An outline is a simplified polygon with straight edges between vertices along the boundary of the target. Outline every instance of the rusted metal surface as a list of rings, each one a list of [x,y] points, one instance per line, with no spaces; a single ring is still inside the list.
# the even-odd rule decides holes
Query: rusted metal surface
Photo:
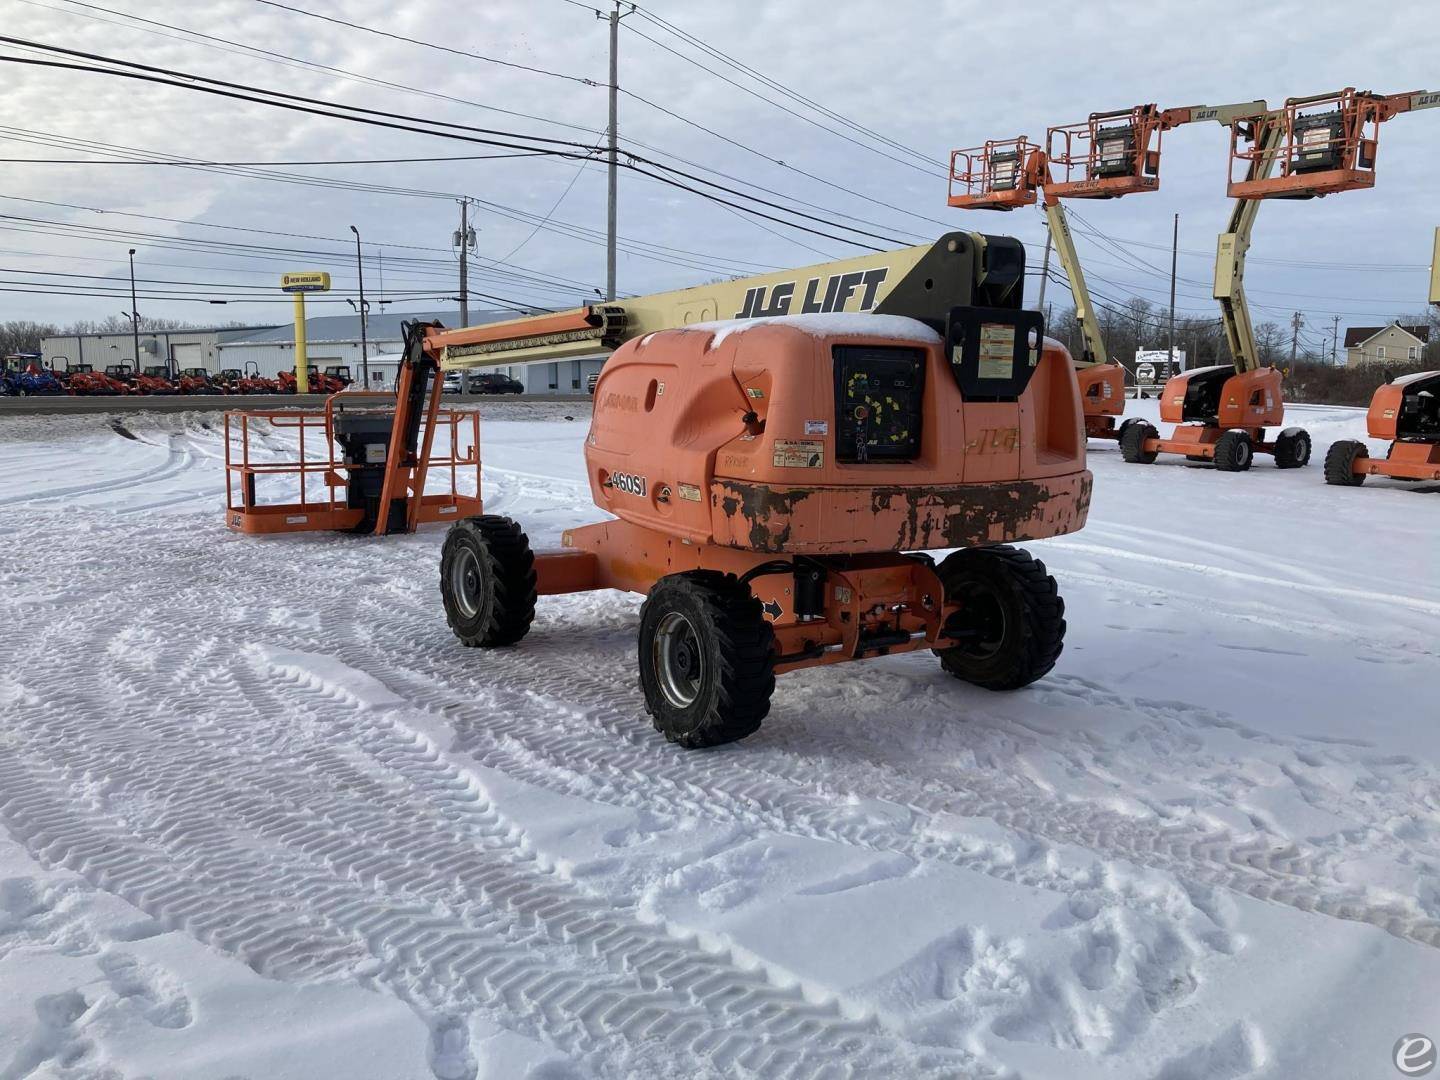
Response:
[[[1088,517],[1092,480],[1089,470],[1042,480],[944,486],[882,486],[865,488],[781,487],[716,479],[711,492],[717,509],[716,540],[722,543],[767,552],[828,553],[869,550],[930,550],[1029,540],[1078,531]]]

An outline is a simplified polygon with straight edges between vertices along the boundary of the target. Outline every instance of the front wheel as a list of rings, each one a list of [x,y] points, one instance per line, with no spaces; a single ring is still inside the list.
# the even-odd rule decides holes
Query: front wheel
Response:
[[[442,549],[440,580],[442,599],[449,625],[463,644],[473,647],[493,647],[513,644],[525,637],[533,620],[537,593],[534,560],[526,535],[515,521],[498,515],[483,515],[456,522],[450,529]]]
[[[1250,434],[1241,430],[1228,430],[1221,435],[1214,445],[1214,463],[1217,470],[1231,472],[1247,471],[1252,465],[1254,449]]]
[[[1324,476],[1327,484],[1339,486],[1361,486],[1364,482],[1366,474],[1355,472],[1354,467],[1357,461],[1368,458],[1368,446],[1357,440],[1341,440],[1332,444],[1327,453],[1324,468]]]
[[[1148,439],[1158,438],[1158,431],[1147,421],[1139,421],[1132,424],[1127,422],[1122,428],[1120,438],[1120,447],[1123,460],[1128,463],[1151,464],[1157,459],[1157,451],[1146,451],[1143,446]]]
[[[1286,428],[1276,439],[1274,454],[1276,466],[1282,469],[1299,468],[1307,465],[1311,457],[1312,445],[1310,437],[1303,428]]]
[[[1053,576],[1049,576],[1043,563],[1024,550],[1006,545],[955,551],[936,569],[945,590],[946,603],[960,604],[960,609],[947,620],[943,632],[956,644],[936,651],[946,672],[963,680],[990,690],[1015,690],[1030,684],[1050,672],[1062,652],[1065,633],[1064,604]]]
[[[639,676],[647,710],[658,732],[686,749],[709,747],[739,740],[755,732],[767,714],[774,685],[773,631],[757,599],[735,577],[708,570],[669,575],[655,584],[642,607],[638,643]]]

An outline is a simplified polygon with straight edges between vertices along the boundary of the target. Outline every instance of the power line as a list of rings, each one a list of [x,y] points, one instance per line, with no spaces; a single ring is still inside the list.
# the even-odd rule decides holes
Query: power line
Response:
[[[191,74],[0,35],[0,41],[25,47],[99,62],[85,64],[0,55],[0,61],[61,70],[83,71],[154,83],[328,118],[468,142],[533,150],[563,157],[592,159],[594,150],[577,143],[536,136],[510,135],[511,139],[531,138],[585,151],[550,149],[463,134],[462,130],[497,134],[494,130],[327,102],[324,109],[296,102],[305,100],[296,95]],[[778,217],[700,189],[646,171],[634,162],[657,165],[637,155],[629,154],[628,169],[716,203],[727,205],[797,230],[860,247],[869,245]],[[689,179],[732,194],[733,189],[687,175]],[[742,194],[746,200],[774,206],[769,201]],[[838,227],[864,235],[875,235],[848,225]],[[814,217],[788,208],[782,210],[800,217]],[[454,130],[431,130],[435,127]]]
[[[350,28],[393,40],[419,46],[446,53],[594,87],[602,85],[595,80],[505,60],[397,34],[285,4],[272,0],[253,0],[263,5]]]

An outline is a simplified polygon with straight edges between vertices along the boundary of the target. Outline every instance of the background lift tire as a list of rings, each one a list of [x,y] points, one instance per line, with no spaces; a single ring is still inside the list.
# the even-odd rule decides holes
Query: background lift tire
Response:
[[[460,642],[472,647],[492,647],[514,644],[526,635],[534,618],[536,598],[536,577],[533,557],[526,535],[517,523],[505,516],[484,515],[457,521],[448,532],[443,546],[440,570],[440,585],[447,621]]]
[[[773,630],[765,618],[759,601],[733,576],[711,571],[694,571],[662,577],[651,590],[641,610],[638,647],[640,681],[646,707],[658,732],[687,750],[714,746],[742,739],[757,730],[769,710],[774,684]]]
[[[1365,481],[1365,475],[1353,473],[1353,465],[1357,460],[1368,458],[1368,446],[1357,440],[1341,440],[1332,444],[1326,456],[1324,468],[1324,475],[1327,484],[1341,486],[1360,486]]]
[[[1123,460],[1128,463],[1152,464],[1156,459],[1158,452],[1142,450],[1146,439],[1159,437],[1157,429],[1148,422],[1140,421],[1123,427],[1120,439],[1120,447]]]
[[[1276,439],[1274,454],[1276,466],[1283,469],[1304,467],[1310,460],[1312,449],[1311,438],[1303,428],[1285,428]]]
[[[947,600],[963,606],[947,623],[946,630],[960,630],[968,636],[950,648],[936,650],[945,671],[958,678],[989,690],[1014,690],[1030,684],[1050,671],[1061,654],[1066,628],[1064,605],[1053,577],[1049,576],[1043,563],[1021,549],[1006,545],[959,550],[946,558],[937,569]]]
[[[1214,449],[1214,466],[1220,471],[1235,472],[1248,470],[1253,462],[1253,446],[1250,436],[1247,432],[1238,430],[1226,430],[1216,442]]]

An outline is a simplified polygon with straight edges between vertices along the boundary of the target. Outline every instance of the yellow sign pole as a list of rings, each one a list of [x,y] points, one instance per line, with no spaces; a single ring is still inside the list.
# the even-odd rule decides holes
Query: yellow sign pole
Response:
[[[281,290],[293,294],[294,298],[296,391],[300,394],[309,393],[308,360],[305,324],[305,312],[304,293],[309,292],[324,292],[330,289],[330,275],[326,272],[313,271],[309,272],[287,273],[282,275]]]
[[[305,319],[305,293],[297,291],[293,293],[295,330],[295,374],[297,386],[297,394],[309,394],[308,365]]]
[[[305,292],[296,292],[295,297],[295,393],[310,393],[310,359],[305,352]]]

